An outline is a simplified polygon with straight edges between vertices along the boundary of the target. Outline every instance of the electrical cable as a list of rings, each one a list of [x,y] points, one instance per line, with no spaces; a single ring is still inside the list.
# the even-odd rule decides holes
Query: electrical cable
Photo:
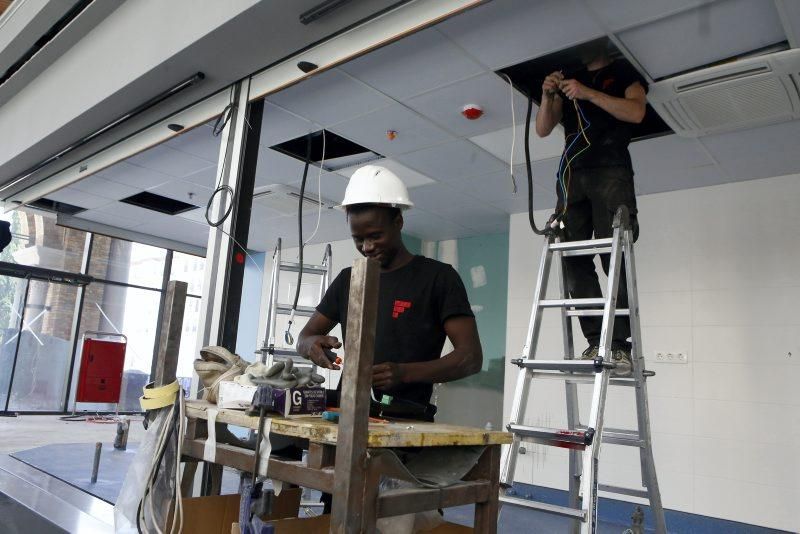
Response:
[[[205,214],[205,219],[209,226],[217,228],[223,224],[231,214],[233,207],[234,190],[228,185],[221,185],[229,150],[230,143],[226,141],[225,149],[216,186],[207,204]],[[230,87],[229,102],[217,119],[212,129],[212,133],[214,137],[218,137],[224,130],[230,121],[238,106],[234,101],[234,91],[236,86],[235,84]],[[219,220],[212,221],[209,214],[212,208],[213,203],[216,197],[225,192],[229,193],[230,201],[229,205]]]
[[[325,131],[323,128],[322,133],[322,157],[319,165],[318,182],[318,193],[317,197],[318,209],[316,226],[310,237],[305,241],[304,245],[306,245],[314,238],[318,231],[321,219],[322,204],[321,201],[321,176],[325,161],[326,143],[326,138]]]
[[[509,160],[509,173],[512,185],[512,194],[516,194],[518,190],[515,177],[513,173],[514,154],[516,141],[516,122],[514,100],[514,89],[512,80],[506,73],[500,73],[508,82],[510,89],[510,101],[512,121],[512,139]]]
[[[533,198],[533,189],[534,185],[530,153],[530,129],[533,101],[532,96],[529,95],[526,115],[524,147],[527,176],[528,194],[528,213],[529,223],[532,230],[536,235],[544,235],[548,234],[552,231],[545,226],[541,230],[537,227],[534,219]]]
[[[312,138],[312,134],[307,134],[307,145],[305,162],[298,204],[298,224],[299,246],[299,255],[298,274],[295,294],[292,307],[285,334],[285,342],[289,345],[294,345],[294,339],[291,333],[291,329],[294,321],[301,288],[302,278],[304,267],[303,260],[304,247],[303,236],[302,215],[306,182],[311,158]]]
[[[579,132],[570,135],[575,137],[566,149],[562,155],[557,176],[560,182],[564,196],[564,205],[560,217],[563,217],[566,213],[569,205],[568,201],[569,193],[569,183],[571,179],[572,170],[571,165],[576,158],[591,147],[591,142],[586,134],[586,130],[592,125],[585,116],[581,107],[578,105],[577,100],[573,100],[573,105],[576,112],[576,116],[579,128]],[[570,150],[581,137],[586,141],[586,145],[570,157],[566,157]],[[568,177],[565,183],[564,176],[566,173]],[[566,158],[566,164],[563,163]]]

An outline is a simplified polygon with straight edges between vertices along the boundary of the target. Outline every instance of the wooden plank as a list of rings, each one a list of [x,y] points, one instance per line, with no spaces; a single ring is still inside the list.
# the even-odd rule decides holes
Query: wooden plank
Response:
[[[380,495],[378,499],[378,509],[377,514],[379,518],[440,509],[467,504],[485,502],[489,499],[490,489],[490,482],[481,480],[477,481],[461,482],[446,488],[414,488],[390,490]]]
[[[259,471],[259,475],[306,487],[316,489],[330,494],[333,490],[334,471],[332,468],[316,469],[310,468],[298,461],[282,460],[272,456],[265,467],[262,461]],[[247,472],[252,469],[254,452],[248,449],[225,444],[217,443],[215,453],[215,464],[223,465]],[[205,445],[205,439],[186,439],[181,452],[186,459],[202,459]]]
[[[164,304],[156,364],[154,375],[155,386],[167,385],[175,381],[183,323],[188,283],[174,280],[168,283]]]
[[[328,467],[333,467],[335,463],[336,448],[334,446],[311,442],[308,447],[307,464],[310,468],[316,469],[320,469]]]
[[[344,368],[342,375],[341,410],[339,425],[345,438],[337,443],[336,463],[338,467],[334,479],[334,495],[331,518],[331,533],[346,534],[372,533],[375,528],[374,522],[370,525],[364,523],[365,489],[369,473],[366,455],[368,443],[368,422],[377,311],[380,266],[377,261],[365,258],[355,260],[351,273],[347,325],[347,345]]]
[[[511,443],[512,437],[511,433],[496,431],[486,431],[482,429],[434,423],[404,422],[394,422],[387,424],[369,424],[368,448],[397,447],[462,446],[494,445]],[[318,417],[286,419],[273,414],[271,432],[277,434],[307,439],[314,442],[332,445],[337,444],[339,426],[325,421]],[[253,429],[257,428],[258,418],[246,415],[242,410],[219,410],[217,421]],[[207,419],[206,410],[217,407],[205,401],[187,401],[187,414],[188,418]]]

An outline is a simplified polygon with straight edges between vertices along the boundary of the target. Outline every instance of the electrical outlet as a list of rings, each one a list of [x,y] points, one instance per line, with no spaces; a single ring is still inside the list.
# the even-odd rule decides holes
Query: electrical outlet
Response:
[[[661,363],[688,364],[688,352],[683,352],[659,351],[655,351],[655,361]]]

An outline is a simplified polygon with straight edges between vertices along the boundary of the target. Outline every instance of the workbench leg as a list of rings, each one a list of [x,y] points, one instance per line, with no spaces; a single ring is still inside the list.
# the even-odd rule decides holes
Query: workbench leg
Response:
[[[501,449],[499,445],[490,445],[481,457],[477,466],[470,473],[474,476],[490,481],[489,497],[487,501],[475,504],[474,532],[484,534],[496,534],[499,509],[499,497],[500,455]]]
[[[192,497],[194,482],[198,464],[198,462],[189,460],[185,462],[181,480],[181,493],[184,498]]]
[[[362,523],[363,531],[367,534],[372,534],[377,531],[376,527],[378,508],[378,502],[380,478],[380,466],[373,459],[368,457],[369,464],[367,468],[367,476],[364,490],[363,505],[363,516]]]
[[[223,470],[223,465],[212,463],[208,463],[208,468],[209,482],[207,495],[212,496],[220,495],[221,489]]]

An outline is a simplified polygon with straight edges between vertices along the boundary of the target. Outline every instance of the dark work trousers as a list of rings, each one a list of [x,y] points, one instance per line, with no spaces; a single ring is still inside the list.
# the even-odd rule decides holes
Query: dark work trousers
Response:
[[[561,237],[563,241],[572,241],[611,237],[613,233],[612,223],[618,206],[624,205],[629,208],[635,241],[638,237],[638,228],[636,203],[632,171],[625,166],[572,169],[568,190],[566,214],[563,219],[564,227]],[[565,258],[566,286],[571,298],[602,298],[602,292],[594,262],[593,256],[574,256]],[[630,350],[631,344],[627,339],[631,336],[629,318],[616,315],[612,340],[612,348]],[[590,346],[599,346],[603,317],[579,317],[581,328]],[[620,274],[616,308],[627,308],[627,284],[623,265]],[[558,200],[557,212],[561,213],[565,200],[561,187],[557,182]],[[609,269],[610,255],[600,254],[602,267],[607,276]]]

